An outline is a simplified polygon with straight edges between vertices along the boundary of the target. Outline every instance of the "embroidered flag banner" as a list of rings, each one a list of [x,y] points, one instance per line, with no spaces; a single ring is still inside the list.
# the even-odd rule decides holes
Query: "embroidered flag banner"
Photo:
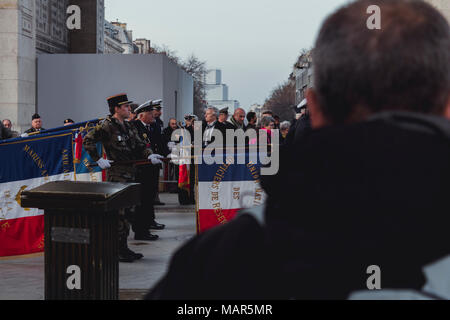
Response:
[[[233,165],[227,157],[223,164],[213,164],[209,165],[204,163],[198,165],[198,176],[197,201],[198,205],[197,216],[197,233],[200,233],[213,227],[230,221],[240,209],[253,207],[264,203],[266,196],[260,185],[260,164],[256,164],[249,162],[245,164],[237,164],[236,157]]]
[[[32,208],[22,208],[20,204],[20,196],[22,191],[32,189],[48,182],[60,180],[102,181],[102,173],[100,168],[86,166],[92,161],[83,148],[79,149],[80,160],[74,161],[76,138],[82,143],[82,138],[88,130],[100,120],[96,120],[66,127],[57,128],[45,131],[37,135],[31,135],[27,137],[0,141],[0,256],[14,256],[40,252],[44,251],[44,225],[43,210]],[[102,149],[99,143],[98,148],[100,155]]]
[[[34,188],[51,181],[60,180],[73,180],[74,172],[72,149],[72,131],[66,132],[45,134],[33,136],[23,139],[16,139],[0,144],[0,157],[1,161],[0,172],[0,256],[8,256],[28,254],[43,251],[44,247],[44,222],[42,210],[31,208],[22,208],[19,203],[22,190]]]

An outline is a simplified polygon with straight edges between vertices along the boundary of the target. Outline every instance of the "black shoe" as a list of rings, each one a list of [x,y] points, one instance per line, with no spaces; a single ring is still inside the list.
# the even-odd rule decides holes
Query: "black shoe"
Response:
[[[165,228],[165,225],[164,224],[160,224],[156,222],[154,222],[150,225],[149,229],[150,227],[150,229],[161,230]]]
[[[136,260],[135,256],[131,253],[133,252],[131,250],[122,249],[124,250],[120,250],[119,253],[118,257],[120,262],[134,262],[134,260]]]
[[[137,240],[152,241],[153,241],[157,240],[159,237],[160,236],[149,233],[145,233],[143,234],[135,234],[135,238],[133,239]]]
[[[137,253],[128,248],[126,248],[126,249],[130,255],[134,257],[135,261],[136,260],[140,259],[144,257],[143,254],[139,253]]]
[[[156,201],[155,200],[154,205],[164,205],[166,204],[160,201]]]

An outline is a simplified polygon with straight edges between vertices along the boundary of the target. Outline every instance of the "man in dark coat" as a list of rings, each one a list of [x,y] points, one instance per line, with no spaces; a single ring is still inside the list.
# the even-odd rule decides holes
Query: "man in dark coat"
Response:
[[[159,230],[164,229],[165,225],[157,223],[155,219],[154,202],[155,196],[157,191],[155,183],[159,169],[159,165],[142,165],[138,167],[137,182],[142,183],[142,202],[140,206],[136,207],[134,220],[132,224],[133,230],[135,233],[135,240],[148,240],[152,241],[158,239],[158,235],[152,234],[149,229],[154,229]],[[148,148],[151,148],[151,124],[155,121],[153,115],[154,108],[149,101],[149,103],[144,104],[135,109],[136,119],[130,122],[136,129],[141,139],[146,143]]]
[[[426,290],[429,297],[450,297],[449,287],[436,285],[450,282],[450,274],[444,271],[438,279],[438,271],[450,256],[450,203],[447,198],[450,184],[450,25],[437,10],[423,1],[360,0],[348,4],[326,19],[319,33],[313,52],[315,88],[306,92],[313,130],[289,146],[280,150],[280,170],[276,176],[263,176],[263,186],[268,196],[265,206],[245,210],[231,222],[206,232],[192,239],[175,254],[166,275],[150,292],[146,298],[155,299],[344,299],[357,290],[378,289],[379,294],[391,289]],[[383,14],[383,28],[379,30],[366,29],[366,9],[377,4]]]
[[[226,126],[222,123],[218,121],[219,114],[219,110],[215,107],[207,107],[205,115],[205,119],[202,123],[202,129],[203,137],[202,141],[203,143],[203,147],[205,147],[214,141],[213,132],[215,130],[222,135],[222,141],[224,146],[226,138]]]
[[[31,127],[23,133],[27,134],[39,132],[45,130],[42,126],[42,120],[39,114],[35,113],[32,117]]]
[[[157,154],[163,155],[165,158],[170,152],[162,133],[164,126],[163,122],[160,118],[162,113],[161,111],[162,107],[162,99],[157,100],[153,100],[152,104],[154,108],[154,117],[155,121],[151,124],[151,134],[150,138],[152,151]],[[162,166],[157,167],[155,166],[155,174],[157,175],[157,179],[155,181],[155,187],[157,191],[155,198],[155,205],[164,205],[164,203],[160,201],[159,196],[159,173]]]
[[[0,122],[0,140],[12,138],[12,134],[10,130],[4,126],[2,122]]]

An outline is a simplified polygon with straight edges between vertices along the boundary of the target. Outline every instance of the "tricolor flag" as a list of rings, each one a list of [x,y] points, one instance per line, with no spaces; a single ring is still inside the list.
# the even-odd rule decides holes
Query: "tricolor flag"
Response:
[[[20,204],[21,191],[32,189],[50,181],[67,180],[101,181],[101,171],[98,167],[90,168],[85,165],[91,161],[84,149],[80,150],[80,163],[75,164],[74,157],[75,135],[80,134],[82,125],[87,128],[87,123],[53,129],[28,137],[0,141],[0,256],[14,256],[40,252],[44,251],[44,224],[43,211],[35,208],[22,208]],[[98,145],[99,153],[102,145]]]
[[[260,165],[249,162],[245,164],[237,164],[236,157],[234,164],[230,164],[229,160],[224,161],[224,164],[198,164],[198,180],[197,197],[198,201],[197,222],[197,232],[200,233],[215,226],[226,223],[232,219],[240,209],[253,207],[264,203],[266,196],[260,185]]]

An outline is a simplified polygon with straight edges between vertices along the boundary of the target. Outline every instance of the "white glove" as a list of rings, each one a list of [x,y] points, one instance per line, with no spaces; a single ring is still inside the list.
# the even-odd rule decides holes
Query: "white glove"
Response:
[[[111,163],[113,162],[112,160],[108,160],[103,158],[100,158],[97,162],[98,166],[102,169],[106,169],[111,167]]]
[[[21,137],[26,137],[30,136],[26,133],[24,133],[19,136]]]
[[[168,145],[169,150],[172,150],[175,146],[175,142],[168,142],[167,147]]]
[[[148,158],[151,162],[153,164],[160,164],[164,163],[159,159],[163,159],[164,157],[158,154],[151,154]]]

